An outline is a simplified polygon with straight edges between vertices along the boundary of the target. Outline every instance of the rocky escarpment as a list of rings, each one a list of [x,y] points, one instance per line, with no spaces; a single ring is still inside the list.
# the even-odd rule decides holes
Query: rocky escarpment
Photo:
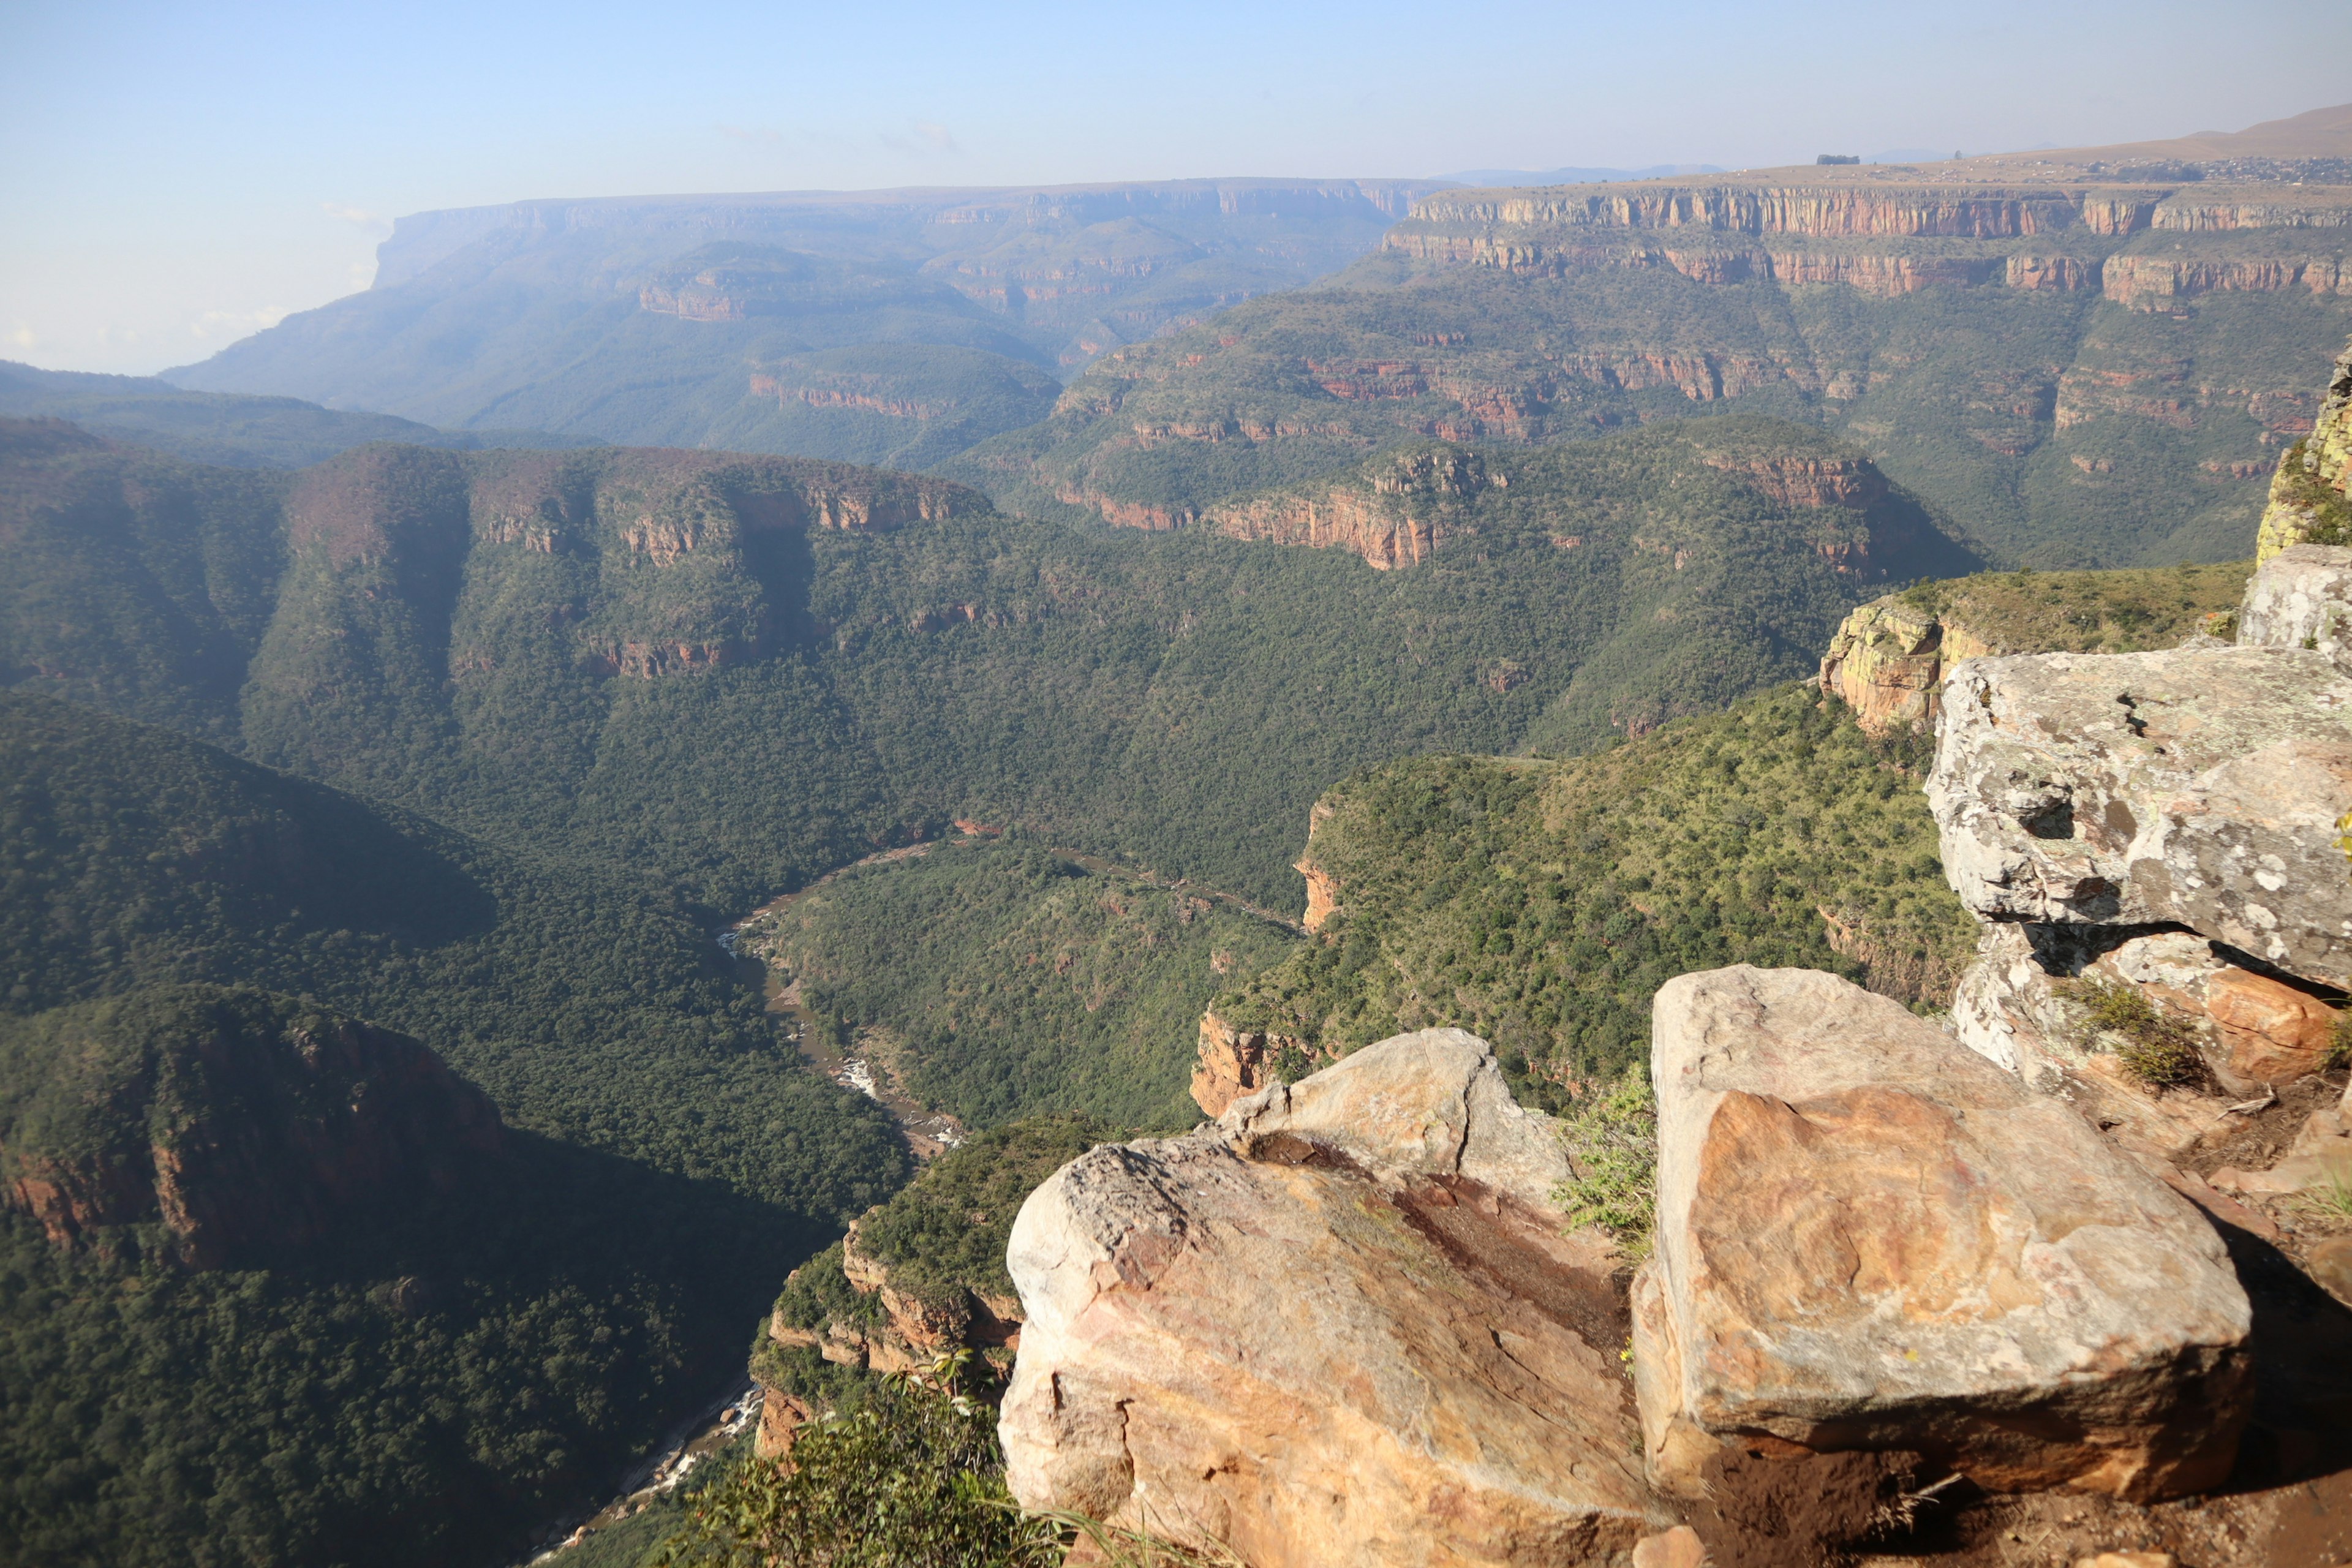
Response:
[[[1506,479],[1500,475],[1490,478],[1478,454],[1443,447],[1386,457],[1342,480],[1311,490],[1254,498],[1209,510],[1203,521],[1229,537],[1316,548],[1343,548],[1359,554],[1377,571],[1412,565],[1427,560],[1447,539],[1467,530],[1470,521],[1459,503]]]
[[[47,1064],[38,1080],[12,1083],[0,1111],[0,1177],[7,1204],[33,1216],[60,1247],[102,1242],[125,1226],[161,1226],[164,1254],[200,1269],[320,1240],[358,1211],[409,1204],[454,1188],[504,1143],[499,1118],[487,1099],[416,1040],[267,993],[187,985],[37,1015],[8,1025],[16,1060]]]
[[[2068,978],[2094,964],[2141,988],[2159,1009],[2189,1014],[2225,1083],[2317,1066],[2318,1015],[2299,1025],[2287,1016],[2324,1006],[2352,977],[2352,893],[2337,826],[2352,806],[2352,676],[2338,660],[2332,627],[2352,587],[2352,550],[2301,545],[2271,559],[2248,585],[2237,645],[2126,656],[2053,656],[1969,660],[1952,674],[1930,798],[1939,824],[1948,876],[1970,909],[1993,923],[1986,960],[1958,1012],[1965,1039],[1990,1057],[2029,1075],[2061,1073],[2069,1065],[2038,969]],[[2231,1026],[2212,998],[2263,993],[2285,1021],[2260,1029],[2285,1056],[2229,1042]],[[2190,950],[2169,933],[2183,931],[2210,946],[2211,965]]]
[[[2109,1499],[2100,1527],[2151,1540],[2138,1502],[2217,1485],[2231,1470],[2253,1398],[2250,1304],[2221,1240],[2198,1208],[2061,1100],[2042,1097],[1899,1005],[1824,973],[1734,968],[1675,980],[1656,999],[1657,1247],[1625,1301],[1619,1247],[1597,1228],[1569,1228],[1561,1205],[1600,1170],[1598,1147],[1513,1104],[1485,1043],[1444,1028],[1389,1038],[1306,1078],[1240,1100],[1185,1137],[1104,1145],[1062,1168],[1024,1202],[1007,1255],[1028,1318],[1000,1425],[1011,1485],[1025,1506],[1076,1510],[1261,1564],[1612,1563],[1801,1563],[1885,1534],[1964,1479],[1980,1494],[2062,1489]]]
[[[2228,290],[2342,292],[2347,285],[2344,228],[2352,209],[2331,186],[2281,193],[2124,184],[1907,184],[1889,178],[1841,178],[1806,184],[1742,183],[1572,186],[1526,192],[1444,192],[1422,198],[1383,247],[1424,265],[1475,266],[1526,275],[1606,268],[1667,268],[1703,283],[1838,284],[1885,297],[1937,285],[2095,291],[2137,310],[2164,310],[2179,296]],[[2250,253],[2244,237],[2259,231],[2270,243]]]
[[[2338,359],[2309,434],[2282,454],[2260,526],[2257,560],[2266,563],[2280,552],[2303,543],[2352,545],[2352,502],[2346,499],[2352,487],[2352,345]]]
[[[1057,1166],[1089,1148],[1105,1130],[1083,1117],[1048,1114],[993,1128],[933,1160],[898,1194],[862,1215],[842,1240],[793,1270],[771,1311],[750,1369],[764,1392],[759,1448],[764,1458],[788,1454],[801,1426],[833,1407],[840,1384],[838,1369],[884,1375],[928,1371],[942,1356],[969,1352],[976,1360],[971,1386],[986,1389],[992,1373],[1007,1370],[1021,1341],[1025,1312],[1004,1265],[1005,1244],[1024,1196]]]

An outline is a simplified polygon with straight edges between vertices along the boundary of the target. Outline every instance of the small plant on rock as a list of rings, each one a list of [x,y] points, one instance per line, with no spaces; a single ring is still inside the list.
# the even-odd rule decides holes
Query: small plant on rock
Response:
[[[2194,1028],[2184,1020],[2158,1007],[2136,987],[2087,976],[2073,984],[2070,993],[2085,1014],[2085,1047],[2095,1047],[2104,1036],[2116,1040],[2115,1053],[2126,1071],[2144,1084],[2160,1089],[2195,1081],[2204,1071]]]
[[[1570,1226],[1597,1225],[1613,1237],[1630,1260],[1638,1261],[1649,1254],[1654,1214],[1657,1152],[1656,1100],[1643,1063],[1630,1063],[1615,1083],[1579,1101],[1561,1115],[1561,1135],[1575,1174],[1557,1188],[1553,1197],[1566,1209]]]

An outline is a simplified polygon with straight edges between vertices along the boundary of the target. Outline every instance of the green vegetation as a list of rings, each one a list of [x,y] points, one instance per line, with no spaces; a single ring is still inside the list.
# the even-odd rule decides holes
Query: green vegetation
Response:
[[[1196,1114],[1186,1093],[1197,1019],[1213,994],[1284,958],[1297,943],[1290,931],[1216,899],[1161,887],[1114,870],[1096,871],[1028,842],[941,846],[919,858],[855,869],[803,894],[746,931],[744,947],[761,953],[782,980],[799,980],[804,1006],[896,1074],[915,1099],[982,1125],[1059,1106],[1129,1125],[1189,1125]]]
[[[1932,820],[1897,747],[1871,742],[1843,708],[1808,688],[1781,688],[1577,762],[1440,756],[1386,765],[1334,788],[1307,858],[1338,886],[1341,908],[1316,943],[1213,1004],[1230,1024],[1299,1036],[1320,1056],[1338,1056],[1400,1030],[1455,1024],[1493,1041],[1521,1098],[1556,1110],[1570,1102],[1565,1086],[1604,1087],[1645,1052],[1651,994],[1674,974],[1738,963],[1811,967],[1842,973],[1918,1006],[1943,1000],[1974,947],[1975,926],[1942,881]]]
[[[2352,544],[2352,501],[2305,465],[2308,440],[2295,442],[2281,458],[2275,491],[2277,502],[2308,515],[2312,521],[2302,531],[2301,542],[2337,546]]]
[[[951,513],[886,530],[783,529],[763,521],[779,489],[882,485],[859,471],[763,460],[622,453],[464,455],[371,447],[303,477],[299,547],[282,542],[274,491],[199,562],[158,553],[187,531],[148,499],[215,474],[67,446],[23,452],[5,472],[25,506],[0,603],[0,645],[16,680],[236,743],[253,757],[401,804],[488,839],[585,853],[657,874],[717,910],[742,910],[883,845],[974,816],[1276,905],[1296,896],[1286,863],[1303,815],[1323,784],[1384,758],[1425,752],[1580,751],[1809,670],[1838,618],[1877,581],[1952,571],[1952,549],[1897,495],[1864,508],[1790,506],[1762,490],[1748,466],[1778,454],[1800,464],[1841,455],[1816,432],[1728,419],[1661,427],[1515,458],[1469,507],[1470,531],[1411,570],[1380,573],[1343,552],[1004,520],[968,491],[927,490]],[[630,542],[644,524],[695,543],[667,560]],[[70,489],[111,520],[101,528],[40,498]],[[659,669],[656,651],[683,649],[719,666]]]
[[[2176,647],[2189,636],[2234,614],[2253,567],[2251,560],[2211,564],[2098,572],[1988,574],[1912,585],[1899,595],[1911,607],[1960,627],[1994,651],[2131,652]]]
[[[864,1405],[821,1418],[802,1431],[785,1465],[754,1460],[738,1465],[699,1492],[689,1505],[689,1523],[656,1559],[664,1568],[1053,1568],[1064,1556],[1057,1526],[1022,1516],[1003,1483],[992,1406],[964,1391],[962,1358],[948,1358],[921,1377],[900,1374],[880,1380]]]
[[[1560,1130],[1575,1174],[1555,1193],[1570,1226],[1597,1225],[1617,1240],[1628,1262],[1639,1262],[1650,1251],[1654,1218],[1657,1161],[1656,1101],[1644,1062],[1628,1062],[1614,1084],[1597,1085],[1561,1114]]]
[[[2140,989],[2086,976],[2067,985],[2069,995],[2084,1011],[2083,1046],[2093,1051],[2112,1041],[2116,1057],[2128,1073],[2147,1085],[2159,1089],[2195,1081],[2205,1074],[2194,1029],[2186,1020],[2157,1006]]]
[[[1005,1268],[1005,1252],[1013,1223],[1025,1196],[1055,1171],[1096,1145],[1128,1134],[1077,1112],[1045,1114],[986,1131],[934,1162],[904,1189],[860,1220],[859,1253],[887,1268],[894,1289],[919,1299],[934,1299],[961,1289],[1009,1299],[1014,1290]]]
[[[1053,1172],[1095,1145],[1127,1134],[1078,1113],[1048,1113],[986,1131],[931,1163],[893,1197],[858,1218],[859,1258],[886,1268],[892,1290],[906,1299],[954,1309],[974,1297],[1008,1300],[1016,1294],[1004,1260],[1012,1226],[1024,1198]],[[854,1288],[844,1272],[844,1244],[836,1243],[793,1271],[772,1307],[772,1318],[786,1326],[822,1332],[835,1323],[866,1331],[882,1325],[886,1317],[877,1294]],[[783,1347],[769,1337],[763,1321],[751,1356],[753,1373],[764,1384],[802,1396],[826,1409],[856,1409],[870,1393],[872,1379],[827,1362],[814,1349]]]
[[[154,1060],[190,981],[259,984],[283,995],[253,1003],[283,1017],[322,1005],[413,1034],[490,1092],[514,1128],[512,1163],[453,1195],[363,1214],[298,1253],[194,1275],[144,1261],[136,1226],[79,1254],[58,1254],[28,1220],[6,1216],[0,1290],[0,1531],[25,1563],[374,1563],[488,1561],[520,1545],[522,1530],[592,1487],[726,1373],[782,1265],[901,1181],[906,1159],[876,1107],[802,1070],[690,914],[656,886],[591,865],[501,848],[77,704],[0,693],[0,973],[9,1015],[0,1031],[12,1149],[141,1150],[190,1117],[242,1115],[239,1079],[168,1075],[115,1116],[74,1089]],[[55,1047],[78,1041],[93,1079],[59,1078]]]

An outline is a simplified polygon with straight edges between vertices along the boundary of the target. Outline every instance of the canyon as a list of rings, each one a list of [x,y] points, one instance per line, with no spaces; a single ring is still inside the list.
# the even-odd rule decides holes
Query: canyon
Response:
[[[2305,1561],[2345,1530],[2336,1346],[2352,1341],[2352,1284],[2333,1211],[2298,1204],[2352,1162],[2331,1042],[2343,1037],[2339,816],[2351,820],[2334,657],[2298,647],[2300,622],[2242,611],[2237,646],[2200,632],[2177,652],[1975,657],[1956,664],[1928,788],[1953,888],[1983,925],[1982,954],[1941,1022],[1824,973],[1738,965],[1675,978],[1652,1002],[1657,1199],[1641,1234],[1563,1219],[1605,1153],[1573,1111],[1560,1123],[1514,1105],[1490,1046],[1456,1029],[1403,1034],[1266,1078],[1267,1037],[1204,1018],[1196,1089],[1214,1120],[1183,1137],[1105,1144],[1065,1166],[1024,1203],[1007,1258],[1026,1319],[1000,1424],[1011,1486],[1028,1506],[1073,1508],[1262,1563],[1623,1561],[1817,1562],[1838,1549],[1903,1552],[1926,1518],[1972,1563],[2043,1562],[2053,1539],[2073,1556],[2242,1565]],[[2301,545],[2263,565],[2245,605],[2352,595],[2352,550]],[[2311,675],[2326,712],[2313,735],[2227,695],[2236,672],[2274,664]],[[2185,1031],[2211,1077],[2166,1078],[2123,1063],[2165,1026]],[[1295,1311],[1265,1313],[1249,1249],[1273,1242],[1303,1289]],[[2109,718],[2066,707],[2082,681],[2133,693]],[[2166,797],[2126,849],[2116,800]],[[2177,710],[2164,669],[2231,721]],[[2056,788],[2079,809],[2054,829],[2042,795]],[[2249,769],[2273,784],[2263,798],[2230,782]],[[1601,1356],[1631,1326],[1626,1367]],[[1614,1458],[1636,1440],[1640,1475]]]

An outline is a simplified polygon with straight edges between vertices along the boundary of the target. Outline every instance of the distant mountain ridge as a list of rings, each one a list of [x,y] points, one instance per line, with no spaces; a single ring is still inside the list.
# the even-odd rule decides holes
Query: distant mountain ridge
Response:
[[[453,433],[390,415],[333,410],[293,398],[192,391],[157,378],[52,371],[0,360],[0,416],[62,418],[100,436],[126,440],[190,460],[234,468],[298,468],[310,466],[359,445],[381,439],[454,450],[481,450],[505,447],[569,449],[598,444],[596,438],[544,432],[488,429]]]
[[[2231,559],[2249,553],[2265,475],[2315,413],[2314,350],[2352,331],[2352,184],[2288,178],[2339,143],[2333,110],[2242,143],[2301,161],[2191,165],[2120,148],[1906,165],[1803,166],[1676,180],[1434,191],[1387,233],[1380,251],[1310,289],[1251,300],[1204,324],[1109,353],[1074,381],[1045,424],[984,443],[940,466],[1020,507],[1069,503],[1114,521],[1205,512],[1237,495],[1339,471],[1398,441],[1432,437],[1486,447],[1571,441],[1638,422],[1741,406],[1839,429],[1937,514],[2003,559],[2054,567]]]
[[[337,408],[372,408],[455,429],[525,426],[625,442],[788,453],[918,468],[1045,416],[1066,374],[1103,353],[1331,272],[1369,250],[1433,181],[1195,180],[1126,185],[809,193],[536,201],[407,216],[383,247],[374,287],[286,321],[165,378],[185,388],[295,395]]]

